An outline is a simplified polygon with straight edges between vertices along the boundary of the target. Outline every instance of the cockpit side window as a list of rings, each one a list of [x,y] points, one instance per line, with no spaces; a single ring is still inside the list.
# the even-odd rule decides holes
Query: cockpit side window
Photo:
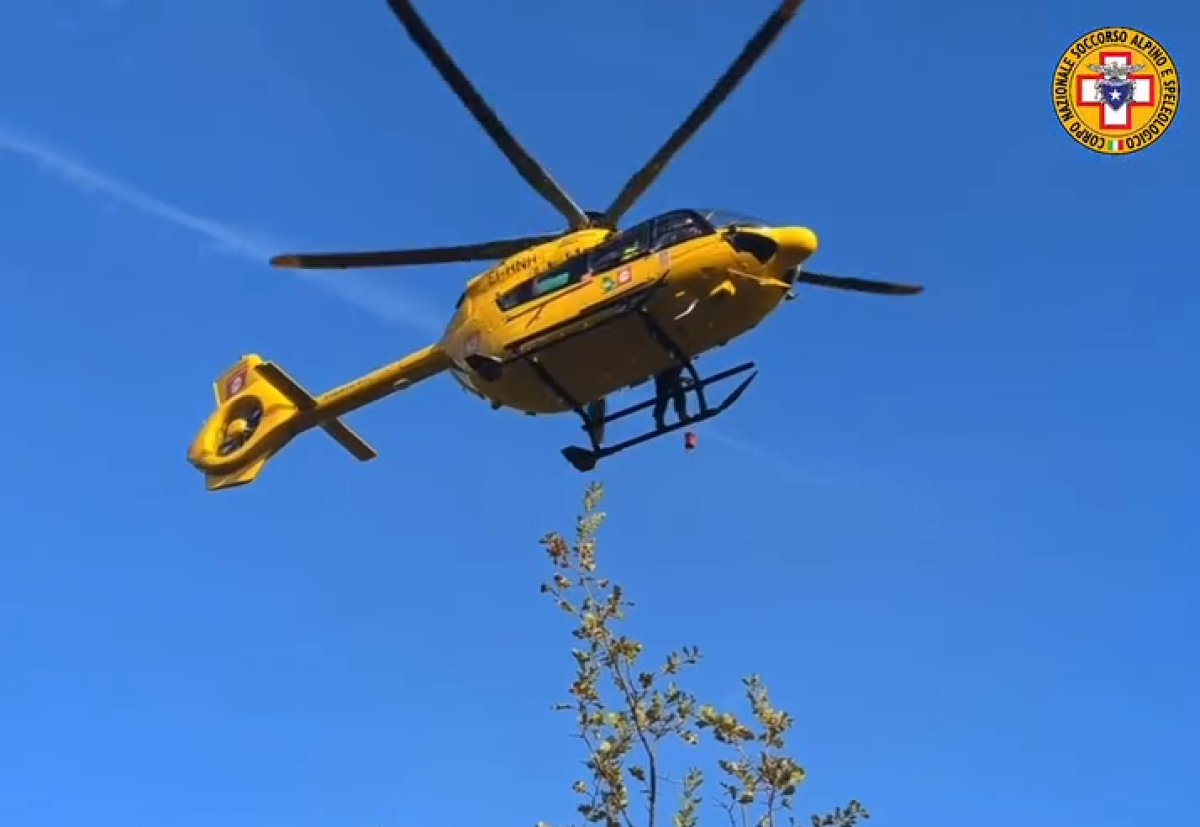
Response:
[[[528,279],[500,296],[497,300],[500,309],[507,312],[520,306],[579,283],[588,272],[587,255],[572,259],[555,269]]]
[[[770,225],[759,218],[721,210],[700,210],[704,218],[712,226],[719,229],[746,227],[765,227]]]
[[[650,253],[651,222],[645,222],[620,233],[592,250],[590,254],[590,268],[593,273],[599,273],[614,269],[632,260]]]
[[[707,234],[711,229],[697,215],[689,211],[679,211],[662,215],[655,219],[652,249],[656,251],[680,244]]]

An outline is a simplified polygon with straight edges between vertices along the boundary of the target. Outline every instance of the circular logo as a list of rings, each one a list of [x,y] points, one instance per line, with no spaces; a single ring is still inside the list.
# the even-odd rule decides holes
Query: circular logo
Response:
[[[1115,155],[1128,154],[1147,148],[1164,134],[1173,121],[1178,108],[1180,87],[1174,61],[1162,45],[1144,33],[1130,28],[1110,27],[1093,30],[1079,37],[1062,55],[1055,70],[1052,85],[1053,105],[1061,125],[1076,142],[1098,153]]]

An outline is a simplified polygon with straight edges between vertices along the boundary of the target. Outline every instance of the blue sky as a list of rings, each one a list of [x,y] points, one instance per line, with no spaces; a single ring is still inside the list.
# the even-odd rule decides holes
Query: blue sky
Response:
[[[576,424],[493,411],[440,380],[352,417],[382,458],[360,467],[319,436],[299,440],[250,488],[209,496],[183,456],[211,401],[208,383],[244,351],[261,351],[318,391],[429,341],[471,269],[461,266],[307,279],[267,269],[264,256],[289,248],[364,248],[463,242],[559,228],[558,216],[526,189],[402,35],[382,0],[337,4],[304,0],[56,0],[0,8],[0,239],[0,381],[9,391],[0,591],[0,822],[9,827],[384,827],[450,821],[511,825],[570,820],[577,751],[565,719],[549,713],[571,674],[566,627],[535,591],[545,565],[535,541],[547,528],[569,529],[584,482],[557,454]],[[720,359],[756,358],[763,375],[737,409],[702,433],[694,456],[669,439],[602,467],[612,517],[602,537],[608,565],[642,603],[638,626],[652,648],[698,642],[709,655],[695,688],[720,703],[735,697],[739,674],[758,670],[798,718],[797,755],[810,769],[806,811],[863,798],[884,825],[1115,825],[1178,818],[1172,795],[1193,781],[1200,689],[1196,356],[1200,330],[1195,244],[1196,120],[1188,93],[1171,132],[1146,153],[1113,159],[1086,152],[1063,135],[1048,102],[1052,66],[1077,34],[1100,25],[1135,25],[1163,41],[1189,87],[1200,29],[1194,7],[1164,0],[981,4],[812,0],[771,55],[643,200],[631,219],[678,205],[712,205],[813,226],[823,238],[818,269],[927,283],[927,295],[907,301],[809,291]],[[580,202],[599,209],[687,112],[774,2],[448,2],[423,4],[426,16],[517,133]]]

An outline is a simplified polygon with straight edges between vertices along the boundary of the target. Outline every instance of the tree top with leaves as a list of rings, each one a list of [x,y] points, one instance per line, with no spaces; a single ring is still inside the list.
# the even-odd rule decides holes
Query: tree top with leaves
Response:
[[[740,716],[701,702],[680,684],[687,671],[700,663],[700,650],[688,646],[668,653],[655,665],[645,662],[642,643],[620,630],[631,604],[620,586],[598,570],[596,536],[605,516],[599,509],[604,489],[597,483],[587,488],[573,543],[554,532],[541,539],[554,572],[541,588],[573,622],[575,674],[566,699],[554,709],[573,714],[575,732],[585,749],[583,777],[572,784],[582,822],[610,827],[656,827],[667,814],[673,827],[699,827],[703,797],[712,768],[707,773],[694,761],[686,761],[680,773],[667,767],[676,744],[690,751],[706,742],[716,748],[715,771],[720,792],[715,803],[726,813],[731,827],[795,827],[794,800],[807,772],[787,751],[786,737],[794,721],[788,713],[774,707],[763,681],[753,675],[743,679],[749,715]],[[828,814],[811,816],[812,827],[851,827],[870,816],[857,800]]]

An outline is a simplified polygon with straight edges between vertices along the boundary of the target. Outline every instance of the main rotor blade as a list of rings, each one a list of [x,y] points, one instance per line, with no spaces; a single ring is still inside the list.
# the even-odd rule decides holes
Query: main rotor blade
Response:
[[[354,269],[422,265],[499,260],[515,255],[531,247],[560,238],[558,234],[493,241],[477,244],[446,247],[403,250],[348,253],[292,253],[275,256],[270,261],[271,266],[292,269]]]
[[[883,295],[905,296],[921,294],[925,288],[921,286],[887,282],[850,277],[836,276],[802,271],[797,274],[794,283],[799,284],[807,284],[822,287]]]
[[[665,167],[715,112],[756,64],[795,15],[804,0],[784,0],[748,42],[742,52],[718,80],[702,100],[645,166],[632,176],[603,215],[608,226],[614,226],[659,176]]]
[[[410,37],[526,182],[566,218],[572,230],[591,225],[590,219],[515,138],[454,61],[420,16],[410,0],[388,0],[389,6]]]

